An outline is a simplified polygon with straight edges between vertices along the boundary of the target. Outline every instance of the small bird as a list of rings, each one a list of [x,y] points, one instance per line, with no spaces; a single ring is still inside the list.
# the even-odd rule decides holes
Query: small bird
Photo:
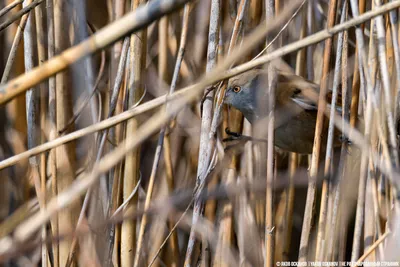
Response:
[[[278,72],[277,83],[275,94],[275,137],[274,141],[276,146],[284,150],[304,154],[311,154],[314,142],[315,128],[317,117],[317,106],[319,86],[299,76],[282,72]],[[245,117],[250,123],[261,122],[267,115],[268,98],[267,89],[267,70],[255,69],[241,74],[230,79],[226,93],[224,102],[234,107],[243,113]],[[330,122],[325,118],[321,146],[324,151],[326,145],[328,124]],[[340,133],[335,131],[334,145],[340,145]]]

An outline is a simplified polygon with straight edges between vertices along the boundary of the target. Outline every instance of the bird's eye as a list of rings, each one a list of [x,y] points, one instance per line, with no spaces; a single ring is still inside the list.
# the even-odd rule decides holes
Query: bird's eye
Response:
[[[241,87],[240,86],[237,86],[233,87],[232,91],[233,89],[233,92],[237,93],[241,91]]]

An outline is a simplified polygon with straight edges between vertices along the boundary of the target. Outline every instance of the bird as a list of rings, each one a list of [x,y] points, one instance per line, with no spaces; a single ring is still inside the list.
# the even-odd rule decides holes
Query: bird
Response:
[[[277,71],[277,85],[275,91],[275,130],[274,145],[285,151],[294,152],[301,154],[311,154],[313,147],[318,108],[317,106],[319,89],[318,85],[300,76],[285,72]],[[268,75],[268,71],[264,69],[254,69],[233,77],[229,81],[224,100],[224,103],[234,107],[239,110],[250,123],[254,124],[258,122],[262,123],[267,116],[268,112],[268,96],[267,89],[268,83],[267,79]],[[329,121],[325,118],[323,127],[321,148],[325,151]],[[340,132],[335,131],[334,140],[334,146],[341,145],[341,137]],[[340,112],[340,107],[337,107],[337,111]]]

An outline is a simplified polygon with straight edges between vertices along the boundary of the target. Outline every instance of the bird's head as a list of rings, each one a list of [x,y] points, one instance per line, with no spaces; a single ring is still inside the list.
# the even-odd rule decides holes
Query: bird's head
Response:
[[[260,98],[265,94],[265,90],[268,86],[261,86],[267,81],[263,81],[263,78],[266,77],[266,72],[259,70],[253,70],[248,72],[241,74],[230,79],[226,93],[225,98],[225,103],[234,107],[239,110],[244,114],[247,119],[252,120],[259,116],[257,111]]]

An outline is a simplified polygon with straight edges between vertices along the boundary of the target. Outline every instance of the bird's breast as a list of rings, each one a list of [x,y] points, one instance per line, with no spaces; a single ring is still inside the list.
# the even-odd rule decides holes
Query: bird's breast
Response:
[[[293,117],[285,123],[279,126],[275,130],[275,145],[281,149],[302,154],[311,154],[313,146],[314,140],[316,118],[315,114],[311,114],[308,112],[303,112]]]

